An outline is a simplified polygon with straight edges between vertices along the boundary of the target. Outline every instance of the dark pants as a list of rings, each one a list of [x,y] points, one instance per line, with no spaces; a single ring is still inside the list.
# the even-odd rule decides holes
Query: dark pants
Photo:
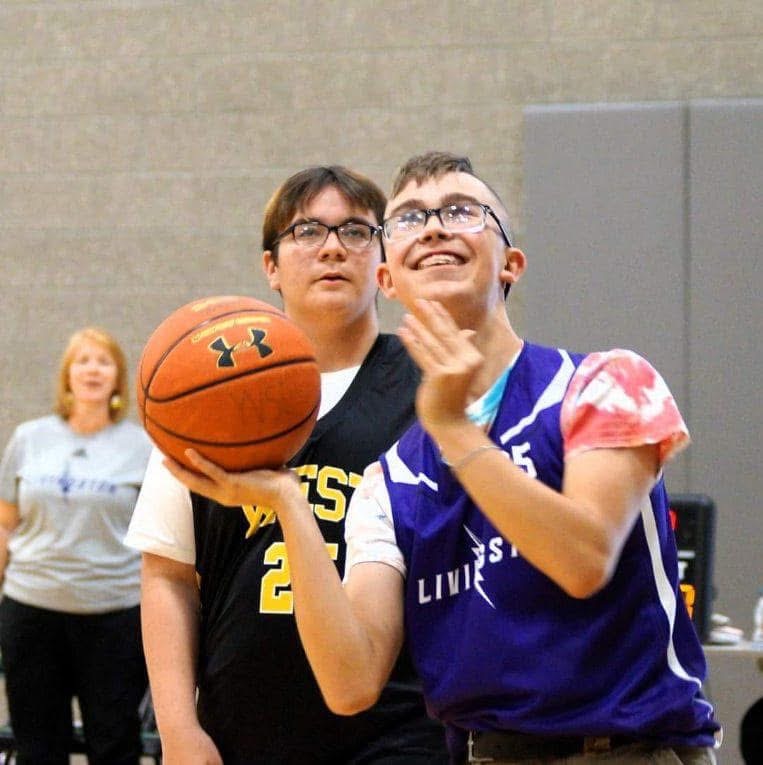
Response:
[[[68,765],[72,726],[71,704],[73,695],[79,699],[89,765],[138,765],[141,749],[138,707],[147,685],[140,633],[139,607],[94,615],[72,614],[31,607],[5,597],[0,604],[0,638],[11,724],[17,741],[19,765]]]

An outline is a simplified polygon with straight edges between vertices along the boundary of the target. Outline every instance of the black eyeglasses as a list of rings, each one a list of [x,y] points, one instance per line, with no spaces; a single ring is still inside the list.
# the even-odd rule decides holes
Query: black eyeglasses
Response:
[[[475,233],[481,231],[485,228],[488,214],[496,222],[507,246],[512,247],[508,232],[496,214],[490,206],[482,203],[465,202],[448,205],[435,209],[412,209],[384,220],[382,226],[384,237],[390,241],[401,241],[418,235],[426,226],[429,219],[432,215],[436,216],[445,230],[463,233]]]
[[[368,247],[376,235],[380,233],[380,227],[361,222],[351,221],[336,226],[329,226],[318,221],[295,222],[276,237],[275,244],[290,235],[298,246],[305,248],[317,248],[322,247],[331,232],[335,232],[341,244],[349,250],[360,251]]]

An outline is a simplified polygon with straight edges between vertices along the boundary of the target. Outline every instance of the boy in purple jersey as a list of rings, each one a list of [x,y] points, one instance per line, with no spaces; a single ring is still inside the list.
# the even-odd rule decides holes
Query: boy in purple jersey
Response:
[[[676,551],[669,525],[662,469],[666,461],[689,442],[687,430],[666,384],[649,363],[630,351],[575,354],[522,341],[508,321],[502,293],[520,278],[526,266],[525,254],[510,245],[504,205],[463,157],[432,152],[408,161],[397,177],[383,224],[387,259],[377,270],[380,287],[408,309],[399,335],[423,373],[416,400],[418,422],[368,470],[354,496],[347,524],[348,552],[344,588],[327,562],[313,521],[293,479],[284,470],[229,475],[202,459],[194,461],[205,478],[170,464],[171,471],[193,489],[228,503],[260,502],[277,512],[290,556],[297,623],[310,663],[329,707],[346,715],[364,709],[378,697],[406,632],[431,713],[447,724],[453,762],[523,762],[714,763],[713,742],[719,727],[701,691],[705,660],[678,591]]]

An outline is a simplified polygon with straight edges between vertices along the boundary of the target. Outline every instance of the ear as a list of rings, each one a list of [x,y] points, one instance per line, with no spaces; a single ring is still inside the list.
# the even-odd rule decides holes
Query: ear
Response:
[[[280,277],[276,257],[270,249],[263,252],[262,261],[262,266],[270,287],[273,291],[280,291]]]
[[[507,247],[504,251],[505,262],[500,274],[500,279],[502,284],[513,284],[519,281],[526,268],[526,257],[522,251],[514,247]]]
[[[377,284],[379,288],[387,299],[394,299],[397,293],[393,283],[387,262],[383,261],[377,266],[376,275]]]

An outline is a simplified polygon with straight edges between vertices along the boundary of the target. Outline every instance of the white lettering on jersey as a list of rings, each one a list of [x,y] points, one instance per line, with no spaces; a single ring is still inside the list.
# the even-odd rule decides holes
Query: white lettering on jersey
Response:
[[[463,527],[473,543],[471,549],[474,555],[474,560],[454,569],[435,574],[428,578],[417,579],[418,595],[418,604],[423,605],[441,600],[447,597],[453,597],[473,589],[494,609],[495,605],[483,588],[485,580],[483,573],[486,564],[497,564],[504,560],[507,553],[506,549],[508,545],[508,557],[513,558],[519,557],[515,545],[510,545],[502,536],[496,536],[489,539],[486,546],[468,527]]]

